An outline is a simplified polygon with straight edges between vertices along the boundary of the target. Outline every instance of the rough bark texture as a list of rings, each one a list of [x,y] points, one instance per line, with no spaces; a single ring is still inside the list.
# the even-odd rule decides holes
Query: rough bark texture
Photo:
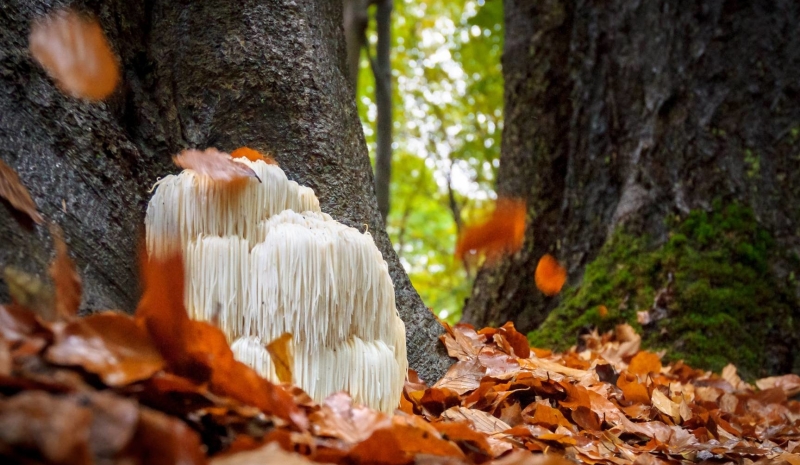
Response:
[[[136,300],[136,250],[149,188],[158,177],[178,170],[170,164],[170,156],[187,147],[233,149],[245,145],[272,153],[290,178],[315,190],[323,210],[345,224],[364,230],[367,225],[389,265],[402,318],[406,323],[410,363],[427,381],[439,378],[450,362],[436,339],[442,330],[410,284],[390,244],[377,208],[369,161],[347,73],[341,2],[248,1],[238,2],[158,0],[145,2],[83,1],[77,5],[97,15],[123,66],[123,83],[106,103],[88,104],[62,95],[27,53],[27,38],[31,19],[65,3],[13,1],[0,8],[0,157],[17,170],[45,216],[62,226],[85,283],[83,309],[134,308]],[[8,208],[0,208],[0,262],[42,275],[51,254],[50,239],[43,227],[30,234],[13,221]],[[0,288],[0,300],[8,300],[7,288]]]
[[[506,37],[503,64],[506,86],[504,131],[498,193],[527,198],[530,218],[523,251],[495,267],[481,270],[464,314],[466,320],[482,325],[514,320],[521,331],[536,328],[559,302],[536,291],[531,275],[541,254],[553,252],[568,266],[571,284],[579,284],[584,268],[618,227],[665,241],[669,231],[665,218],[698,209],[710,211],[713,201],[738,202],[752,209],[759,223],[769,230],[787,257],[800,251],[800,184],[796,180],[800,165],[797,137],[800,130],[800,4],[792,0],[742,2],[717,0],[698,2],[659,1],[505,0]],[[797,262],[777,261],[773,271],[784,278],[797,269]],[[793,292],[800,295],[795,280]]]

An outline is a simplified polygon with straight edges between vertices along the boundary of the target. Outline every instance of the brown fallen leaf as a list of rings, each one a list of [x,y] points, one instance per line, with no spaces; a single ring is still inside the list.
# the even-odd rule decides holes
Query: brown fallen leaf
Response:
[[[792,397],[800,393],[800,377],[796,374],[787,374],[787,375],[764,378],[760,379],[755,382],[757,387],[761,390],[765,390],[773,388],[780,388],[786,393],[787,397]]]
[[[302,465],[318,463],[312,461],[300,454],[284,451],[278,444],[273,442],[253,450],[241,452],[212,459],[209,465]]]
[[[17,173],[11,167],[0,159],[0,198],[7,200],[14,208],[27,215],[37,224],[42,224],[44,220],[38,211],[35,203],[27,190],[22,183]]]
[[[285,333],[268,344],[266,348],[274,365],[279,380],[283,383],[292,383],[292,370],[294,363],[292,353],[292,333]]]
[[[123,386],[138,381],[147,379],[164,368],[165,362],[151,340],[144,328],[127,315],[110,312],[105,312],[72,321],[61,329],[56,331],[54,344],[46,351],[46,359],[52,363],[60,365],[77,365],[90,372],[98,375],[106,385],[113,387]]]
[[[55,251],[55,256],[49,268],[49,273],[55,284],[55,308],[58,315],[63,318],[70,318],[76,315],[80,306],[82,289],[81,284],[81,279],[77,272],[73,261],[69,256],[66,244],[63,238],[63,234],[59,226],[52,224],[50,230],[53,238]]]
[[[0,444],[14,452],[35,451],[47,462],[71,465],[87,465],[91,463],[91,452],[89,447],[90,429],[92,418],[91,411],[68,398],[48,394],[42,391],[26,391],[11,397],[0,399]]]
[[[119,68],[117,60],[111,49],[100,25],[96,19],[78,13],[70,9],[61,9],[33,22],[29,39],[30,50],[33,56],[57,84],[62,91],[75,97],[97,100],[104,99],[113,92],[119,80]]]
[[[659,356],[653,353],[645,351],[640,351],[632,359],[628,367],[628,372],[636,375],[645,376],[651,373],[660,373],[662,368],[662,364]]]
[[[154,465],[202,465],[207,462],[201,448],[201,443],[197,433],[180,420],[147,408],[140,408],[139,422],[133,439],[130,454],[137,458],[141,464]]]
[[[204,151],[192,149],[185,150],[173,158],[174,163],[179,167],[192,170],[215,181],[222,182],[227,182],[240,181],[249,178],[255,178],[261,182],[254,170],[243,163],[236,162],[229,154],[220,151],[214,148],[209,148]]]
[[[651,397],[653,406],[663,413],[669,416],[677,423],[679,423],[681,418],[680,410],[680,406],[669,398],[658,389],[654,389]]]
[[[313,432],[320,436],[335,438],[339,439],[349,444],[354,444],[364,441],[377,429],[385,428],[391,426],[391,418],[387,415],[367,408],[363,406],[354,405],[350,396],[343,392],[330,395],[323,403],[320,410],[310,416]]]
[[[491,434],[503,432],[512,427],[501,420],[483,411],[457,406],[447,410],[442,414],[442,418],[452,421],[464,421],[471,425],[476,431]]]

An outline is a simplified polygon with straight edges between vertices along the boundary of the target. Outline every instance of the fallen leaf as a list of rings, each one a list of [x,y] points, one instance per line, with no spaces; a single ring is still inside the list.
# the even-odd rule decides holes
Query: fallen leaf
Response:
[[[68,9],[61,9],[33,22],[29,39],[30,50],[34,58],[56,82],[62,91],[75,97],[97,100],[104,99],[113,92],[119,80],[119,69],[117,61],[97,20]]]
[[[377,429],[388,427],[392,423],[389,416],[362,406],[353,405],[352,398],[343,391],[329,396],[323,403],[319,411],[314,413],[310,417],[314,433],[321,436],[341,439],[347,443],[354,444],[365,440]]]
[[[231,152],[231,158],[245,158],[251,161],[262,161],[268,164],[277,165],[277,162],[271,156],[263,154],[253,149],[246,147],[241,147]]]
[[[734,364],[729,364],[724,367],[720,376],[726,381],[736,390],[743,390],[750,389],[750,386],[739,377],[737,373],[737,369]]]
[[[483,223],[466,227],[458,239],[455,255],[463,260],[469,252],[483,253],[490,264],[504,255],[510,255],[521,249],[524,240],[526,209],[525,200],[509,198],[497,198],[495,209],[489,219]]]
[[[52,262],[49,269],[49,273],[55,284],[55,305],[56,313],[63,318],[70,318],[76,315],[80,306],[82,289],[81,284],[81,279],[76,270],[73,261],[69,256],[66,244],[63,238],[63,234],[60,227],[53,224],[50,229],[53,238],[55,251],[55,257]]]
[[[266,348],[274,365],[279,380],[284,383],[292,384],[292,368],[294,364],[291,350],[292,338],[292,333],[285,333],[269,343]]]
[[[52,395],[41,391],[26,391],[11,397],[0,400],[0,442],[4,449],[37,451],[44,459],[52,463],[72,465],[86,465],[92,462],[89,443],[92,414],[88,408],[80,406],[71,399]]]
[[[646,387],[639,382],[636,376],[630,373],[623,372],[617,380],[617,386],[622,390],[625,400],[632,403],[650,404],[650,396]]]
[[[299,454],[283,450],[278,444],[273,442],[253,450],[241,452],[212,459],[209,465],[303,465],[316,463]]]
[[[785,374],[787,375],[764,378],[760,379],[755,382],[756,386],[761,390],[765,390],[775,388],[780,388],[785,392],[787,397],[792,397],[800,393],[800,377],[796,374]]]
[[[645,351],[640,351],[632,359],[628,367],[628,372],[637,375],[647,376],[650,373],[660,373],[662,368],[662,364],[659,356],[653,353]]]
[[[500,328],[497,332],[500,334],[506,339],[513,350],[513,355],[520,358],[526,358],[530,357],[531,352],[529,343],[527,337],[516,330],[513,322],[508,322]]]
[[[553,296],[559,293],[566,281],[567,274],[566,270],[551,254],[546,254],[540,258],[535,271],[535,282],[538,289],[544,294],[548,296]]]
[[[651,397],[653,406],[673,419],[677,423],[679,423],[681,418],[680,409],[679,405],[671,400],[658,389],[654,389]]]
[[[442,413],[442,418],[452,421],[464,421],[468,423],[477,431],[489,434],[499,433],[512,428],[510,426],[498,418],[480,410],[466,408],[459,406],[455,406]]]
[[[243,163],[236,162],[228,153],[221,152],[214,148],[209,148],[204,151],[192,149],[185,150],[173,158],[174,163],[179,167],[192,170],[215,181],[222,182],[227,182],[240,181],[249,178],[255,178],[261,182],[254,170]]]
[[[200,465],[205,464],[206,460],[201,448],[201,443],[197,433],[180,420],[147,408],[141,408],[138,426],[132,441],[131,454],[137,457],[140,463],[150,465]]]
[[[111,312],[105,312],[72,321],[55,333],[55,340],[46,353],[46,359],[52,363],[60,365],[75,365],[99,376],[106,385],[113,387],[123,386],[131,383],[149,378],[165,367],[165,362],[151,340],[146,331],[129,316]]]
[[[391,426],[374,431],[369,438],[355,446],[349,453],[349,458],[357,463],[372,463],[393,464],[412,463],[414,457],[420,454],[463,459],[464,455],[458,446],[442,438],[433,426],[416,416],[398,416],[391,418]]]

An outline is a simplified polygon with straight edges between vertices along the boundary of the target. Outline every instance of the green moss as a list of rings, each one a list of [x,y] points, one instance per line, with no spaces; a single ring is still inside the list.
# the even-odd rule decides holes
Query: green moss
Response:
[[[718,370],[731,361],[747,376],[758,376],[771,369],[765,349],[776,334],[796,332],[791,317],[792,302],[789,294],[770,271],[769,263],[776,253],[773,238],[756,222],[751,210],[734,204],[726,207],[716,204],[713,213],[694,211],[682,220],[669,220],[671,232],[666,243],[658,244],[647,237],[636,237],[619,230],[606,244],[593,262],[587,265],[581,286],[565,290],[561,303],[529,338],[533,345],[563,349],[577,342],[577,334],[585,327],[596,327],[602,331],[612,329],[617,323],[628,322],[642,332],[644,345],[653,349],[665,348],[669,359],[683,359],[693,366]],[[666,307],[666,317],[643,328],[637,323],[636,312],[650,309],[659,290],[667,287],[671,275],[672,281]],[[608,315],[602,319],[597,309],[601,305],[608,307]]]

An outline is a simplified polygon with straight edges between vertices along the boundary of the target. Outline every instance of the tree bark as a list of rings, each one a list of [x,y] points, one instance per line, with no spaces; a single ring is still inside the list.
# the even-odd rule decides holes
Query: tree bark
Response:
[[[391,61],[390,57],[391,49],[391,15],[393,7],[393,0],[378,0],[376,11],[377,49],[374,70],[376,89],[377,122],[376,126],[375,185],[378,208],[385,225],[390,209],[391,160],[392,154],[392,88]]]
[[[9,2],[0,12],[0,142],[0,157],[17,170],[45,217],[61,225],[84,281],[84,310],[119,308],[131,312],[137,300],[137,246],[149,189],[158,177],[177,171],[169,157],[188,147],[215,147],[228,151],[244,145],[273,154],[289,178],[314,189],[323,210],[339,221],[363,231],[367,226],[387,262],[394,283],[398,309],[406,324],[410,364],[425,380],[436,381],[451,362],[437,340],[442,329],[414,291],[388,240],[377,206],[367,151],[348,78],[341,3],[334,1],[306,2],[249,0],[238,2],[152,0],[145,2],[87,2],[84,8],[97,15],[122,64],[121,86],[105,103],[91,104],[62,95],[27,53],[27,38],[31,20],[48,11],[58,2]],[[51,254],[50,239],[43,227],[30,234],[12,220],[8,209],[0,207],[0,263],[42,275]],[[0,299],[8,300],[7,288],[2,287]]]
[[[513,320],[523,332],[537,327],[560,301],[537,292],[532,277],[537,261],[546,251],[557,255],[567,266],[572,286],[580,285],[584,266],[594,259],[613,233],[620,228],[664,241],[669,237],[668,217],[696,210],[711,211],[713,199],[752,207],[759,224],[767,229],[787,256],[800,252],[800,191],[797,134],[800,129],[800,80],[800,5],[792,0],[743,2],[718,0],[688,4],[674,1],[505,0],[506,38],[503,61],[505,84],[505,117],[498,194],[528,199],[528,225],[524,250],[494,267],[481,269],[463,318],[480,326]],[[771,270],[783,278],[798,270],[797,262],[778,260]],[[800,293],[795,281],[793,291],[796,298]]]

